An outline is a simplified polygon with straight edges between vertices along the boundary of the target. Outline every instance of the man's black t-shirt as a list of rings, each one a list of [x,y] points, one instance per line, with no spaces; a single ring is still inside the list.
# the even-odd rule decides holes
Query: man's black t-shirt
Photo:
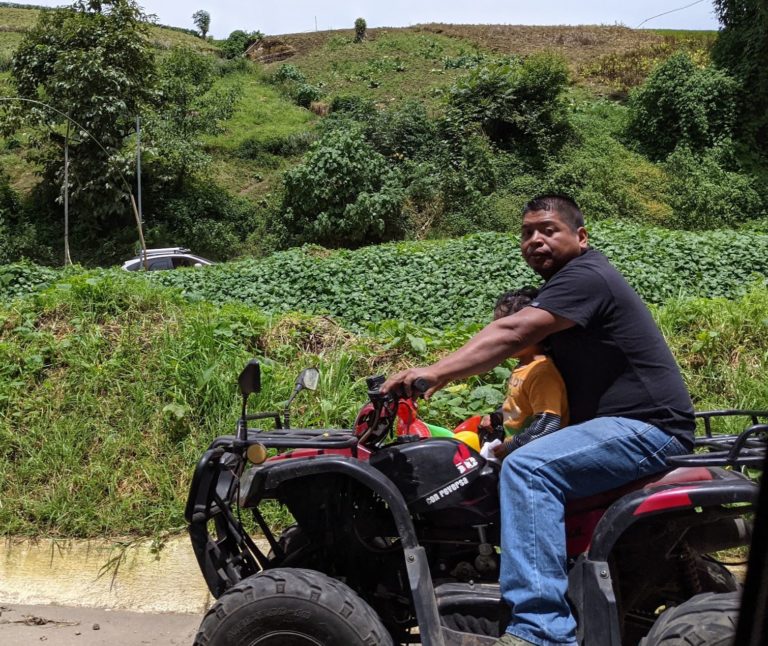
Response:
[[[589,248],[580,256],[570,261],[546,282],[532,305],[574,322],[575,326],[549,337],[552,356],[563,377],[568,393],[571,425],[598,417],[618,416],[646,421],[680,438],[687,447],[692,446],[695,423],[692,404],[678,367],[665,341],[646,306],[622,276],[599,251]]]

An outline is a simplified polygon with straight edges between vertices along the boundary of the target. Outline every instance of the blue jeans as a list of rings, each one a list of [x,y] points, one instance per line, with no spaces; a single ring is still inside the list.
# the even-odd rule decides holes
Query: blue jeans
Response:
[[[564,514],[566,501],[599,493],[669,468],[665,462],[665,457],[689,452],[676,438],[648,423],[619,417],[597,419],[565,428],[533,441],[510,454],[502,464],[500,490],[501,512],[501,565],[500,582],[503,599],[512,608],[512,620],[506,632],[539,646],[576,645],[576,623],[566,598],[567,586],[566,545]]]

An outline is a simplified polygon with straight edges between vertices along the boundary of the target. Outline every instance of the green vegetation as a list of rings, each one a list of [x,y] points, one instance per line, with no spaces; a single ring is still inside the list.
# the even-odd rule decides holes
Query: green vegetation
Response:
[[[322,374],[319,392],[300,397],[293,418],[308,426],[349,427],[365,398],[364,376],[385,373],[432,359],[462,343],[476,326],[457,327],[443,332],[395,321],[382,323],[366,332],[351,333],[329,318],[296,315],[268,317],[245,305],[214,306],[204,303],[189,303],[176,292],[159,289],[137,276],[115,271],[83,273],[62,278],[47,292],[0,308],[0,486],[5,494],[0,509],[0,533],[49,536],[146,535],[183,528],[182,512],[194,464],[214,437],[232,432],[239,408],[235,379],[245,361],[255,356],[262,362],[264,391],[253,401],[255,409],[275,409],[287,398],[300,368],[317,364]],[[768,290],[757,288],[738,301],[671,301],[656,314],[678,357],[698,407],[765,407],[768,392],[762,369],[768,359]],[[424,408],[424,419],[451,425],[467,411],[482,412],[501,390],[509,370],[502,367],[487,375],[453,387]],[[492,300],[476,310],[477,319],[487,316]],[[277,526],[287,520],[276,512],[270,521]]]
[[[736,119],[736,108],[739,92],[739,84],[724,72],[713,67],[698,68],[686,53],[678,53],[659,65],[650,76],[645,84],[631,94],[629,106],[631,117],[628,124],[628,131],[640,144],[642,150],[653,160],[665,159],[677,146],[685,146],[693,150],[700,151],[732,137]]]
[[[763,156],[768,155],[768,112],[765,108],[768,98],[768,69],[764,63],[768,58],[768,7],[760,0],[715,0],[715,10],[723,26],[713,50],[713,58],[716,63],[726,69],[739,81],[747,93],[739,104],[740,139],[750,148],[759,151]]]
[[[143,14],[133,0],[116,0],[109,2],[75,5],[71,8],[41,12],[37,23],[25,35],[14,55],[12,73],[18,95],[26,100],[11,105],[4,126],[5,134],[17,133],[22,127],[30,129],[30,153],[42,169],[42,180],[38,188],[44,202],[63,199],[65,141],[70,155],[68,189],[72,203],[81,210],[73,231],[82,245],[96,245],[133,219],[126,193],[129,188],[122,172],[126,163],[123,147],[135,128],[135,115],[152,100],[152,84],[155,70],[153,54],[147,41],[148,28]],[[58,213],[49,208],[38,215],[46,221],[58,220]]]
[[[536,192],[568,192],[583,206],[593,244],[611,259],[649,303],[675,351],[698,407],[768,407],[764,367],[768,358],[768,171],[764,158],[765,12],[756,0],[715,0],[724,32],[668,32],[610,27],[540,27],[429,25],[406,29],[366,29],[361,18],[354,30],[264,38],[257,54],[291,56],[287,61],[256,63],[240,56],[262,34],[237,30],[220,43],[206,37],[211,16],[200,15],[199,33],[147,24],[133,0],[102,2],[103,9],[30,10],[0,5],[0,94],[48,100],[95,132],[107,154],[72,132],[72,256],[85,264],[116,264],[137,251],[136,233],[126,191],[115,174],[134,175],[136,115],[142,120],[144,230],[148,246],[186,245],[216,260],[243,259],[197,270],[135,275],[119,270],[49,269],[63,258],[61,178],[64,122],[4,101],[0,108],[0,345],[0,533],[71,535],[152,534],[177,529],[193,466],[210,439],[233,429],[238,403],[233,382],[243,362],[255,355],[263,362],[265,389],[255,405],[272,409],[287,397],[299,368],[317,364],[323,372],[320,392],[302,398],[295,413],[306,425],[349,426],[365,397],[363,377],[429,361],[458,346],[490,316],[491,303],[502,290],[539,282],[519,257],[516,236],[521,208]],[[425,406],[425,418],[447,425],[499,402],[510,365],[447,389]],[[287,520],[276,511],[270,521],[279,526]]]
[[[203,300],[219,304],[239,303],[272,313],[294,311],[335,316],[351,327],[392,319],[444,329],[465,322],[488,322],[490,315],[489,303],[505,290],[540,282],[520,257],[516,236],[485,233],[447,241],[399,243],[332,252],[312,245],[278,253],[260,261],[250,260],[213,266],[197,271],[151,272],[144,278],[152,283],[179,288],[191,300]],[[754,282],[768,279],[768,234],[749,231],[673,232],[614,221],[591,224],[591,243],[608,256],[647,302],[662,304],[672,297],[735,298],[745,293]],[[22,295],[22,291],[9,291],[8,296]]]
[[[544,190],[570,193],[581,203],[590,221],[611,218],[681,229],[704,229],[764,218],[768,201],[768,174],[762,161],[744,154],[734,123],[737,81],[707,65],[715,32],[664,33],[620,28],[570,28],[430,25],[411,29],[370,29],[361,42],[355,42],[354,30],[263,39],[265,53],[273,41],[292,56],[288,62],[258,65],[237,55],[260,33],[238,30],[218,45],[184,30],[162,30],[205,53],[209,64],[170,43],[158,44],[154,101],[143,110],[144,133],[143,196],[147,240],[156,245],[187,244],[222,259],[263,255],[272,249],[304,242],[353,247],[391,239],[431,239],[515,229],[515,215],[530,196]],[[58,261],[61,238],[60,173],[46,176],[47,191],[33,173],[61,164],[60,149],[37,165],[30,137],[49,136],[48,132],[19,130],[0,141],[0,156],[20,203],[19,238],[36,242],[18,247],[13,260],[23,255],[43,264]],[[73,210],[71,244],[74,260],[88,264],[115,264],[136,252],[137,238],[128,200],[115,203],[121,210],[104,232],[88,229],[77,195],[71,195]],[[602,97],[608,77],[585,67],[611,55],[633,58],[638,70],[626,88],[640,85],[656,63],[666,61],[627,103]],[[352,162],[317,168],[341,149],[341,131],[356,142],[354,150],[373,152]],[[121,167],[129,178],[133,170],[133,137],[126,137],[120,151]],[[199,224],[192,222],[203,183],[208,183]],[[188,58],[207,73],[203,80],[178,63]],[[335,185],[347,187],[337,195],[321,195]],[[194,122],[197,135],[186,128]]]

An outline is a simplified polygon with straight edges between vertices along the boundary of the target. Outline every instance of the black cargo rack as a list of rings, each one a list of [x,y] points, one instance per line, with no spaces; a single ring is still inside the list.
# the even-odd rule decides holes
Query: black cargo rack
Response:
[[[345,429],[297,429],[248,430],[245,445],[260,444],[267,448],[306,448],[341,449],[354,447],[357,443],[357,438],[351,430]],[[230,446],[234,438],[230,436],[218,438],[210,448],[217,446]]]
[[[746,467],[760,468],[764,462],[768,446],[768,410],[759,410],[729,409],[699,412],[695,414],[696,419],[703,421],[704,435],[695,438],[695,449],[701,450],[688,455],[668,457],[667,462],[673,466],[701,466]],[[712,419],[724,417],[743,417],[748,419],[750,423],[743,431],[737,434],[717,434],[713,432]]]

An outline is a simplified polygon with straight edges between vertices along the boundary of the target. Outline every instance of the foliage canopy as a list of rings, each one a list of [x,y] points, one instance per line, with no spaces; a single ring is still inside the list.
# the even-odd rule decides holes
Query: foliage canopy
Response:
[[[733,134],[737,112],[738,83],[726,73],[714,67],[697,68],[687,53],[679,53],[672,56],[657,67],[644,84],[630,95],[630,118],[627,130],[650,158],[658,160],[666,158],[679,144],[700,151],[728,138]]]
[[[135,119],[143,107],[154,101],[154,56],[147,40],[148,26],[144,15],[135,0],[115,0],[110,2],[90,3],[78,1],[68,8],[41,12],[37,24],[26,34],[13,58],[12,75],[20,97],[45,102],[59,112],[24,102],[11,117],[22,118],[39,126],[32,135],[34,143],[30,153],[43,168],[43,191],[53,196],[60,195],[63,180],[64,142],[66,131],[70,131],[70,199],[80,213],[74,225],[81,240],[96,240],[133,218],[127,199],[128,188],[123,179],[130,166],[130,159],[123,155],[123,145],[135,129]],[[68,115],[83,128],[69,124],[64,115]]]
[[[560,146],[569,130],[569,122],[562,95],[570,79],[565,61],[556,55],[546,53],[534,55],[524,60],[518,59],[490,63],[474,69],[459,79],[448,91],[447,98],[449,107],[448,120],[451,127],[460,131],[479,126],[486,135],[496,144],[534,158],[542,157]]]
[[[300,242],[316,242],[330,247],[355,246],[395,239],[403,236],[405,224],[401,216],[402,193],[395,173],[388,165],[386,159],[366,142],[359,128],[331,130],[315,144],[301,165],[287,171],[284,177],[285,190],[283,223],[290,235]]]
[[[713,60],[740,81],[742,87],[744,100],[739,102],[738,108],[742,124],[739,135],[748,145],[768,154],[768,52],[768,4],[763,0],[714,0],[715,10],[723,27],[719,34],[712,53]]]

